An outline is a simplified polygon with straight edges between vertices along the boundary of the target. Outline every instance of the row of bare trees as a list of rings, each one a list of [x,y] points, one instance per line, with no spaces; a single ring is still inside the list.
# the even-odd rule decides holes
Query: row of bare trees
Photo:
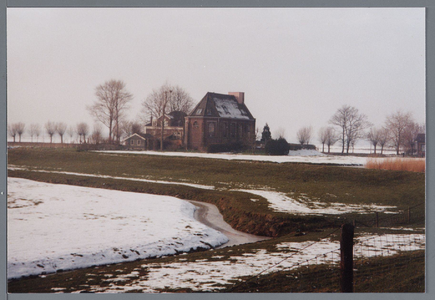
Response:
[[[322,152],[325,152],[325,144],[328,148],[328,154],[330,151],[330,147],[339,141],[342,147],[342,153],[349,153],[349,149],[354,146],[357,140],[362,139],[368,140],[374,147],[374,152],[376,155],[377,147],[381,146],[381,154],[383,154],[384,147],[389,146],[395,147],[397,156],[402,149],[413,155],[417,135],[421,133],[425,133],[425,128],[424,124],[418,124],[413,118],[411,112],[404,112],[400,110],[387,116],[384,126],[380,127],[375,127],[367,120],[367,116],[359,112],[357,108],[345,105],[336,111],[336,113],[330,119],[329,123],[338,127],[329,126],[319,129],[319,139],[322,144]],[[298,142],[302,145],[309,144],[312,134],[312,127],[302,127],[297,133]]]
[[[142,132],[142,126],[151,120],[160,118],[173,111],[180,111],[189,113],[193,105],[193,100],[185,90],[178,86],[174,86],[167,83],[152,91],[147,98],[142,101],[142,117],[137,121],[130,121],[126,119],[126,112],[133,97],[131,93],[127,91],[124,81],[112,79],[96,87],[95,92],[96,99],[94,103],[86,108],[96,121],[107,127],[109,133],[107,143],[120,143],[122,136]],[[81,144],[84,142],[100,143],[103,139],[102,129],[100,125],[96,124],[92,133],[89,135],[89,126],[83,122],[76,125],[76,128],[68,127],[65,123],[61,122],[56,123],[49,121],[44,126],[45,132],[50,136],[50,143],[53,143],[53,136],[59,135],[63,144],[65,134],[70,135],[71,139],[76,132]],[[21,135],[25,132],[25,124],[21,122],[8,125],[8,133],[16,142],[16,135],[21,143]],[[41,126],[38,124],[30,124],[29,133],[33,143],[33,137],[36,136],[38,141],[41,131]]]
[[[143,117],[140,122],[130,122],[125,119],[125,111],[129,108],[128,104],[133,99],[133,95],[126,90],[126,86],[124,82],[120,80],[113,80],[113,79],[97,86],[95,94],[97,99],[92,106],[88,106],[87,108],[93,117],[107,127],[109,131],[108,143],[120,143],[122,134],[126,132],[137,133],[141,131],[141,122],[146,124],[149,120],[160,118],[173,111],[180,111],[189,113],[193,105],[193,100],[185,90],[178,86],[173,86],[167,83],[162,86],[158,89],[153,90],[151,94],[142,102],[142,111]],[[162,136],[164,131],[162,127]],[[161,125],[164,126],[164,121]]]
[[[53,143],[53,138],[56,134],[60,136],[61,143],[64,143],[64,139],[65,135],[70,135],[70,141],[72,141],[75,134],[79,137],[81,143],[87,141],[86,137],[88,136],[89,132],[89,126],[84,122],[78,123],[75,127],[69,126],[63,122],[55,122],[49,121],[44,124],[45,133],[47,133],[50,138],[50,143]],[[16,140],[15,138],[17,134],[19,137],[19,142],[21,142],[21,137],[25,131],[25,124],[21,122],[17,123],[13,123],[8,126],[9,135],[14,138],[14,143]],[[31,142],[33,142],[33,137],[37,137],[37,142],[39,141],[39,137],[42,132],[40,124],[32,123],[27,131],[31,138]],[[93,139],[97,140],[101,140],[102,132],[102,127],[98,124],[94,124],[94,130],[92,134]]]

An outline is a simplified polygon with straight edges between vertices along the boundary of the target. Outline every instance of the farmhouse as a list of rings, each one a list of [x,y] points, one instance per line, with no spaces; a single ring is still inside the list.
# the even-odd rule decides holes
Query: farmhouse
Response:
[[[128,149],[137,150],[149,150],[154,148],[155,143],[155,139],[152,135],[148,134],[135,133],[124,139],[124,144]]]
[[[145,125],[145,133],[154,137],[156,150],[160,145],[162,130],[162,119],[163,121],[163,130],[164,148],[170,148],[175,149],[181,147],[183,142],[184,130],[184,126],[186,114],[180,111],[173,111],[168,114],[153,120],[149,123]]]
[[[211,145],[240,143],[245,146],[249,146],[255,144],[255,121],[244,102],[244,92],[230,92],[228,95],[208,92],[185,119],[185,124],[184,145],[189,149],[204,151]]]

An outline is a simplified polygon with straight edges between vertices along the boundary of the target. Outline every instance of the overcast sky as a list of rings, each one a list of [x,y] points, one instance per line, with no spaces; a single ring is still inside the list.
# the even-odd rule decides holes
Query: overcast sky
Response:
[[[382,126],[386,116],[399,110],[411,112],[418,123],[425,123],[425,8],[277,8],[271,9],[133,8],[129,9],[103,8],[8,8],[7,13],[8,123],[24,122],[28,129],[31,123],[39,123],[42,127],[47,121],[62,122],[75,126],[79,122],[87,122],[91,127],[95,122],[86,108],[96,100],[95,87],[111,79],[124,80],[128,91],[134,95],[128,115],[132,121],[140,116],[142,100],[166,82],[183,87],[197,103],[208,92],[225,93],[238,91],[245,92],[245,103],[257,121],[260,132],[267,121],[273,133],[282,127],[289,142],[297,142],[296,131],[304,126],[312,126],[315,134],[314,143],[318,143],[317,134],[341,105],[349,105],[358,108],[374,125]]]

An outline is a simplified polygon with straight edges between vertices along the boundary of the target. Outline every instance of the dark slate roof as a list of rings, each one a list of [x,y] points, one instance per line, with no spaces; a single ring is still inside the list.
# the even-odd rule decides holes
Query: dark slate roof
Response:
[[[245,104],[240,104],[234,95],[221,94],[208,92],[203,98],[197,105],[189,115],[190,116],[215,117],[234,119],[247,120],[255,120],[251,114]]]
[[[187,114],[181,111],[173,111],[168,114],[168,115],[171,119],[170,124],[170,126],[183,126],[184,124],[184,120]]]

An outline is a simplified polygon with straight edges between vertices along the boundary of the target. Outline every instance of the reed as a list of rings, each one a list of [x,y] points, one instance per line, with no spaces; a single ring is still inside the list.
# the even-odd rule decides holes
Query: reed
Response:
[[[382,159],[370,158],[365,165],[366,168],[371,169],[383,169],[387,170],[408,171],[425,173],[425,159],[419,158],[392,158]]]

